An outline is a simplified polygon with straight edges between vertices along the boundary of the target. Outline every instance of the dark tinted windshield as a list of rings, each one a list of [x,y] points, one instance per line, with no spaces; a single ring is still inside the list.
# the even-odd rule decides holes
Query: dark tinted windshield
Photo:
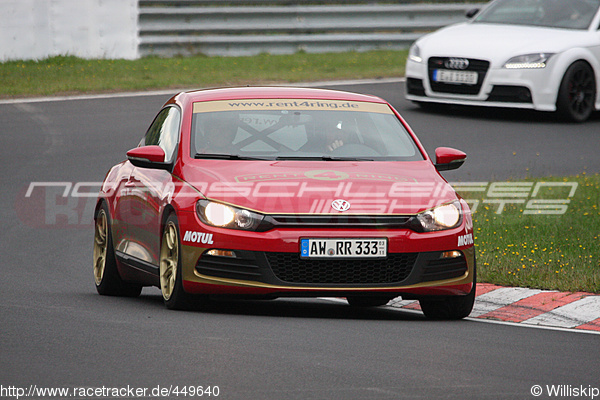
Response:
[[[475,18],[474,22],[478,22],[508,24],[537,26],[574,29],[588,29],[600,5],[600,0],[497,0],[484,10],[480,15]]]
[[[336,101],[261,99],[260,100],[222,101],[195,103],[191,142],[192,156],[199,158],[224,158],[220,155],[233,155],[232,159],[244,159],[248,158],[301,160],[307,159],[342,160],[424,160],[412,138],[387,104]]]

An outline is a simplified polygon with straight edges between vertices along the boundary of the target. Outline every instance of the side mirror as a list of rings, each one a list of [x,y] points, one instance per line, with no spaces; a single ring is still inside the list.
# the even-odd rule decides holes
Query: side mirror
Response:
[[[165,152],[161,147],[154,145],[144,146],[135,148],[130,150],[126,153],[128,159],[135,167],[148,168],[170,170],[171,164],[165,162]]]
[[[468,10],[465,15],[466,17],[470,19],[477,15],[479,13],[480,9],[478,8],[474,8],[469,10]]]
[[[451,148],[445,147],[440,147],[435,150],[436,162],[435,167],[438,171],[442,171],[453,170],[459,168],[464,162],[466,158],[466,154],[462,151]]]

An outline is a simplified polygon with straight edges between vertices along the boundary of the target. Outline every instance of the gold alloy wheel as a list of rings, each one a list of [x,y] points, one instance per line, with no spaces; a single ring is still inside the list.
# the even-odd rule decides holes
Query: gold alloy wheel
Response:
[[[164,299],[168,301],[173,293],[175,285],[177,273],[177,268],[179,260],[179,245],[177,228],[174,222],[168,221],[163,234],[160,255],[160,279],[161,291]]]
[[[106,264],[106,259],[108,244],[108,226],[106,212],[102,209],[98,213],[95,224],[94,247],[93,253],[94,265],[93,264],[95,282],[97,286],[101,284],[104,275]]]

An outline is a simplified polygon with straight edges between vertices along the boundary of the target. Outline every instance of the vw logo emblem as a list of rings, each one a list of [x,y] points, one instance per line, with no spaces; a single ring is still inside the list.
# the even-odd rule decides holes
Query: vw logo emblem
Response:
[[[444,66],[449,69],[453,69],[464,70],[468,68],[469,66],[469,60],[464,58],[449,58],[444,62]]]
[[[336,199],[331,203],[331,207],[336,210],[341,212],[346,211],[351,208],[350,207],[350,203],[348,201],[341,199]]]

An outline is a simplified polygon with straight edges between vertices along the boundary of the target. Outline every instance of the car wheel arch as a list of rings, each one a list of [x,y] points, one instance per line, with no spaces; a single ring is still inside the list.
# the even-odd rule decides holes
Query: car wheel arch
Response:
[[[552,67],[552,75],[549,81],[556,83],[555,91],[556,97],[555,101],[558,100],[560,86],[565,75],[570,67],[577,62],[584,62],[592,69],[596,82],[597,94],[596,99],[596,103],[600,102],[600,59],[595,56],[587,48],[573,48],[565,52],[559,53],[552,57],[551,61],[557,64]]]
[[[107,222],[112,226],[113,219],[113,215],[114,211],[110,201],[108,201],[105,199],[99,199],[95,207],[93,216],[93,222],[96,223],[100,210],[102,209],[104,205],[106,206]],[[112,239],[114,240],[114,237],[112,237],[112,228],[110,231]]]
[[[575,58],[566,63],[561,70],[559,83],[565,75],[568,70],[572,66],[577,63],[584,63],[591,68],[592,72],[593,71],[597,87],[600,80],[600,63],[590,61],[589,57],[578,57],[580,58]]]
[[[167,204],[164,208],[162,213],[160,226],[160,230],[159,234],[162,239],[162,234],[165,228],[167,219],[171,214],[175,214],[176,217],[178,217],[178,214],[175,207],[171,204]]]
[[[110,213],[110,207],[107,202],[103,199],[99,199],[101,200],[98,200],[95,206],[94,213],[94,221],[97,219],[98,213],[101,208],[102,208],[103,204],[103,203],[107,203],[109,210],[109,215]],[[110,218],[110,215],[109,216]]]

